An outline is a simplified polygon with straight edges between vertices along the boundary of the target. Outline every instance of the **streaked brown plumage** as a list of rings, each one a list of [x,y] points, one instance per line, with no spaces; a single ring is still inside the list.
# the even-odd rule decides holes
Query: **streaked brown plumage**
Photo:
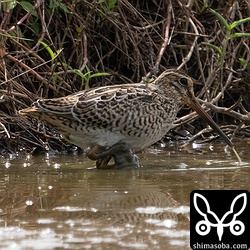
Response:
[[[146,84],[139,83],[99,87],[83,91],[64,97],[52,99],[42,99],[35,102],[32,107],[20,111],[20,115],[27,115],[38,119],[52,126],[56,129],[70,142],[84,149],[89,147],[93,149],[89,157],[95,159],[100,159],[101,165],[106,166],[112,155],[105,155],[106,150],[112,148],[117,145],[125,143],[134,151],[138,151],[153,144],[159,140],[170,130],[175,119],[178,111],[183,104],[188,104],[198,112],[224,139],[229,146],[232,147],[232,143],[205,112],[201,107],[194,97],[193,86],[193,81],[190,77],[183,73],[175,70],[166,70],[157,78],[152,83]],[[97,151],[105,153],[100,157],[96,156]]]

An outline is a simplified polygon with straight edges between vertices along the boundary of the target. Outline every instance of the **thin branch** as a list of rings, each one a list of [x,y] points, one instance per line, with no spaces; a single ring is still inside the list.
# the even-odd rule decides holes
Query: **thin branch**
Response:
[[[0,122],[0,124],[6,134],[9,139],[10,137],[10,135],[8,131],[4,125],[4,124]]]
[[[190,17],[189,16],[189,21],[193,28],[195,33],[194,40],[188,53],[186,56],[186,57],[183,58],[182,62],[178,67],[177,69],[181,69],[190,59],[193,53],[195,46],[196,45],[199,34],[198,30],[196,26]]]
[[[230,109],[232,108],[219,107],[215,105],[210,102],[206,102],[202,101],[203,103],[213,111],[217,113],[220,113],[228,115],[238,120],[247,121],[249,122],[250,120],[250,112],[245,113],[247,114],[242,114],[237,112],[233,110]]]
[[[159,66],[161,62],[161,60],[168,44],[169,44],[171,38],[169,36],[169,32],[170,28],[171,20],[172,4],[171,1],[169,1],[167,11],[167,15],[165,28],[164,39],[162,44],[161,47],[159,54],[154,67],[154,72],[158,72],[159,70]],[[151,73],[149,73],[145,76],[147,77],[151,76],[149,74]]]

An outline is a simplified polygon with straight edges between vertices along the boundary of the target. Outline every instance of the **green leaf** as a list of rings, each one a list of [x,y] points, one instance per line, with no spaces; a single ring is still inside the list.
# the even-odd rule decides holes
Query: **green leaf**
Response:
[[[100,0],[96,3],[100,4],[104,3],[106,0]]]
[[[37,37],[39,37],[40,31],[40,27],[41,29],[40,23],[39,25],[36,21],[35,23],[33,23],[32,27],[34,32]]]
[[[32,11],[31,14],[36,17],[37,17],[37,13],[34,9],[34,6],[30,3],[26,1],[20,1],[19,3],[26,12],[28,12]]]
[[[243,58],[239,58],[240,63],[244,66],[246,64],[246,60]],[[250,70],[250,63],[248,63],[246,67],[247,70]]]
[[[83,29],[80,27],[76,25],[75,24],[75,28],[77,32],[77,33],[81,33]]]
[[[32,39],[25,38],[14,36],[16,35],[9,34],[11,35],[5,34],[0,32],[0,36],[7,37],[15,39],[18,39],[28,41],[35,41]]]
[[[40,45],[41,43],[50,55],[51,59],[54,59],[55,55],[57,54],[53,52],[53,50],[49,47],[50,46],[45,43],[46,42],[40,41]]]
[[[243,58],[239,58],[239,61],[243,64],[247,61]]]
[[[58,66],[61,66],[70,70],[73,70],[73,68],[66,63],[56,62],[58,63],[56,63],[52,65],[52,69],[53,69]]]
[[[231,24],[230,25],[231,29],[232,29],[246,22],[250,22],[250,17],[246,17],[248,18],[237,20],[239,21],[235,21]]]
[[[1,7],[3,11],[11,10],[15,8],[17,4],[17,1],[15,0],[6,0],[4,1],[0,1],[1,6],[0,7]]]
[[[204,0],[203,3],[203,5],[200,11],[200,15],[201,14],[207,9],[208,4],[208,0]]]
[[[95,73],[90,76],[90,78],[104,76],[109,76],[112,74],[103,72],[97,72],[99,73]]]
[[[56,72],[54,72],[52,77],[54,85],[55,87],[55,83],[58,78],[59,74]],[[53,70],[53,67],[52,68]]]
[[[229,26],[228,22],[224,19],[224,17],[214,10],[210,8],[210,10],[224,26],[228,32],[229,31],[231,30],[230,24]]]
[[[2,6],[1,6],[3,10],[4,11],[11,10],[15,8],[17,4],[17,1],[15,0],[7,0],[3,1],[0,1],[0,2]]]
[[[222,55],[222,50],[217,46],[210,43],[202,42],[202,44],[209,47],[213,49],[218,53],[221,55]]]
[[[83,74],[80,70],[76,69],[74,69],[74,72],[78,75],[84,80],[85,80],[87,72],[86,74]]]
[[[50,0],[49,7],[51,10],[53,8],[54,4],[53,0]]]
[[[250,37],[250,33],[235,33],[230,35],[229,34],[228,39],[237,38],[246,37]]]
[[[110,0],[108,6],[109,11],[110,10],[114,8],[115,8],[117,1],[118,0]]]
[[[70,14],[71,13],[67,6],[63,3],[59,3],[59,8],[61,9],[66,13]]]

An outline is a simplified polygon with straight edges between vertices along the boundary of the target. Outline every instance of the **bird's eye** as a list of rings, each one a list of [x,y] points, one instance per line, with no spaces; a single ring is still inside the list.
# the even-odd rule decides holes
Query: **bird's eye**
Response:
[[[179,79],[179,82],[183,85],[187,85],[188,81],[187,78],[183,77]]]

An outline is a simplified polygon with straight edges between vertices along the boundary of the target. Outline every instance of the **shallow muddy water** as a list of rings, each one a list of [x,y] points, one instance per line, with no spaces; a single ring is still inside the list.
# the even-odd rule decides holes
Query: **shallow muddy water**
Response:
[[[97,170],[93,168],[94,163],[81,155],[50,155],[19,157],[8,159],[0,158],[0,249],[115,249],[189,249],[189,196],[191,191],[197,189],[239,189],[250,190],[250,143],[246,140],[236,144],[236,148],[244,163],[239,166],[233,153],[220,143],[190,146],[184,150],[180,150],[174,145],[169,145],[165,148],[150,148],[139,155],[143,167],[114,170]]]

